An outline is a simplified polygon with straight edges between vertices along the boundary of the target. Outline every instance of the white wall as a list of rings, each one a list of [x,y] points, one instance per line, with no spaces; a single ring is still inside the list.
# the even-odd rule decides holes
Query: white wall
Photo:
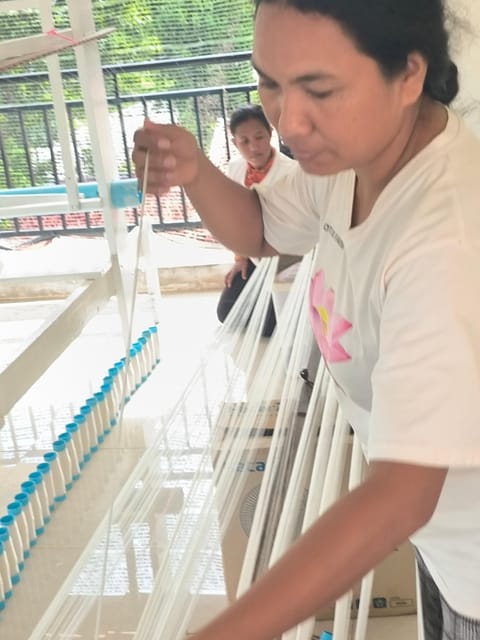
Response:
[[[453,48],[452,55],[459,69],[461,89],[459,97],[454,105],[462,111],[466,111],[467,118],[479,136],[480,134],[480,0],[448,0],[454,13],[463,22],[467,24],[465,29],[461,25],[454,30],[452,41]]]

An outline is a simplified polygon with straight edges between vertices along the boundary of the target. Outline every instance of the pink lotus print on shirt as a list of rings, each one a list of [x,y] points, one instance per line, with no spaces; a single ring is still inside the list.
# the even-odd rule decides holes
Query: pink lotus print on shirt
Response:
[[[338,341],[352,326],[349,322],[339,315],[334,312],[335,300],[335,292],[331,289],[325,289],[325,277],[323,271],[319,271],[312,279],[310,287],[309,299],[310,305],[310,316],[314,334],[321,352],[327,363],[334,363],[347,361],[352,358],[344,349]]]

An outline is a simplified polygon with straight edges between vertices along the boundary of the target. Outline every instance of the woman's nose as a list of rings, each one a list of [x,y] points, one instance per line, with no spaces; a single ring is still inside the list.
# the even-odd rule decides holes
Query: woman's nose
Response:
[[[286,140],[290,140],[305,136],[310,134],[312,130],[312,125],[307,113],[301,96],[297,94],[284,94],[281,99],[279,106],[278,131],[281,137]]]

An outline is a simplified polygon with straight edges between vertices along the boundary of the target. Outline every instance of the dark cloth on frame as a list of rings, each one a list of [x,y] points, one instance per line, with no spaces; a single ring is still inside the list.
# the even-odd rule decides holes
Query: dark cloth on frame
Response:
[[[424,629],[424,640],[480,640],[480,620],[476,620],[462,616],[451,608],[441,595],[418,550],[416,550],[416,557],[418,566]]]

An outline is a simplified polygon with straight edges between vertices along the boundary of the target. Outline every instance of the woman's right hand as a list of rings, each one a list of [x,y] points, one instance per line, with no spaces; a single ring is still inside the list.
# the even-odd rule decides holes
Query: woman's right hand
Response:
[[[185,187],[195,181],[199,173],[202,154],[193,135],[183,128],[176,125],[166,125],[156,124],[147,119],[143,127],[137,130],[134,135],[134,146],[132,154],[136,175],[139,181],[140,188],[143,188],[147,151],[149,156],[148,165],[148,176],[146,186],[146,192],[158,195],[168,192],[171,187],[180,185]]]

